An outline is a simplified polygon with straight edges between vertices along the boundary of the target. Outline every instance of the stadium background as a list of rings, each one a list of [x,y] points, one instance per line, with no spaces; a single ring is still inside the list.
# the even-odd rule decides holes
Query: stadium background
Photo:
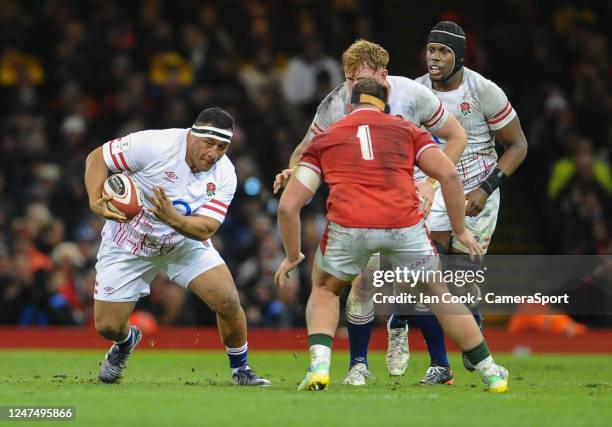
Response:
[[[238,174],[239,186],[225,223],[214,241],[234,275],[250,326],[283,327],[304,326],[303,310],[309,287],[308,262],[281,292],[275,289],[271,279],[283,256],[275,222],[276,198],[270,193],[274,175],[287,165],[290,153],[304,135],[320,99],[344,78],[338,61],[343,50],[358,37],[381,43],[390,53],[389,73],[413,78],[425,73],[423,43],[430,28],[441,19],[452,19],[461,24],[468,35],[467,65],[503,87],[520,117],[529,143],[529,157],[503,189],[502,209],[490,253],[501,254],[610,254],[611,226],[612,89],[610,85],[612,6],[603,1],[383,1],[234,0],[211,2],[183,1],[1,1],[0,6],[0,130],[0,324],[25,326],[92,325],[93,268],[102,222],[90,213],[83,183],[84,160],[89,151],[106,141],[143,128],[188,127],[202,108],[221,105],[233,114],[238,126],[229,153]],[[138,310],[152,315],[158,325],[200,326],[214,324],[214,315],[200,302],[160,275],[152,285],[152,295],[139,303]],[[310,261],[325,223],[321,199],[310,204],[303,216],[304,249]]]

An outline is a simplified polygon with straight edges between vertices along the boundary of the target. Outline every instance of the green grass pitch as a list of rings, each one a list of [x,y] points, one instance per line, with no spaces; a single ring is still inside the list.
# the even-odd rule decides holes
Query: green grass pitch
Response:
[[[455,385],[428,387],[417,385],[427,365],[427,356],[421,353],[412,354],[407,374],[400,378],[388,378],[384,365],[384,353],[372,353],[370,363],[375,379],[365,387],[358,388],[341,385],[347,362],[347,353],[336,352],[333,359],[331,388],[324,392],[297,392],[295,387],[304,374],[308,359],[306,352],[251,352],[251,366],[274,382],[272,388],[239,388],[230,385],[226,355],[221,352],[137,351],[131,358],[120,385],[97,384],[96,374],[103,351],[0,351],[0,405],[76,405],[76,421],[59,424],[93,426],[264,426],[358,426],[426,425],[515,426],[595,426],[612,425],[612,391],[611,358],[607,355],[538,355],[523,357],[500,354],[495,359],[510,369],[510,392],[502,395],[485,393],[477,375],[463,370],[458,354],[453,354],[451,361],[455,368]],[[18,425],[41,425],[40,421]]]

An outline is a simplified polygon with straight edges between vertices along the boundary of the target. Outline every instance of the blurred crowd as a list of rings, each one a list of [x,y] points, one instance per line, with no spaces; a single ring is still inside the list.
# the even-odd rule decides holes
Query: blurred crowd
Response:
[[[233,273],[250,326],[303,326],[305,300],[309,290],[308,261],[281,291],[272,284],[272,276],[284,255],[274,221],[278,200],[270,193],[274,175],[286,166],[292,150],[302,138],[322,97],[344,80],[339,58],[342,51],[358,37],[376,41],[385,31],[384,20],[373,9],[376,3],[353,0],[238,0],[203,2],[186,0],[125,2],[109,0],[74,2],[47,0],[28,2],[1,0],[0,5],[0,255],[0,324],[39,325],[80,325],[92,323],[94,266],[103,221],[90,213],[82,178],[86,154],[105,141],[142,129],[189,126],[203,107],[221,106],[232,113],[238,126],[228,154],[236,166],[238,189],[227,218],[213,242]],[[598,9],[581,2],[567,2],[540,10],[532,2],[510,1],[505,5],[526,21],[521,31],[530,39],[520,64],[504,64],[499,51],[509,47],[495,28],[471,28],[469,18],[461,23],[481,51],[472,54],[473,67],[498,83],[511,79],[502,73],[520,66],[523,78],[508,95],[520,115],[530,146],[528,161],[518,174],[526,182],[534,214],[549,227],[528,225],[541,234],[549,253],[609,254],[611,226],[612,89],[610,85],[610,8]],[[214,324],[214,316],[199,300],[159,274],[151,286],[151,295],[139,303],[137,309],[152,316],[157,324],[189,325]],[[310,262],[326,224],[320,195],[303,212],[303,247]],[[403,46],[385,46],[392,54]],[[512,22],[513,14],[497,18]],[[391,74],[404,74],[391,65]]]

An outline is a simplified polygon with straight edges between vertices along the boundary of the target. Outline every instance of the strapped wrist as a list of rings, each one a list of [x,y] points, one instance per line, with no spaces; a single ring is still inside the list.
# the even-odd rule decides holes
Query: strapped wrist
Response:
[[[496,167],[492,173],[487,177],[487,179],[480,184],[479,188],[482,188],[489,196],[507,180],[508,176],[500,169]]]

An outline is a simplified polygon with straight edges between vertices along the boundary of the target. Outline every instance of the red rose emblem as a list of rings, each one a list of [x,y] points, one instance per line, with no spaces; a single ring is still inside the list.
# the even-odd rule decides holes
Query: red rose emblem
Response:
[[[210,182],[206,184],[206,190],[207,194],[211,195],[215,193],[216,189],[216,185],[214,183]]]
[[[466,113],[470,112],[471,108],[470,104],[466,102],[464,102],[460,104],[460,109],[462,113]]]

